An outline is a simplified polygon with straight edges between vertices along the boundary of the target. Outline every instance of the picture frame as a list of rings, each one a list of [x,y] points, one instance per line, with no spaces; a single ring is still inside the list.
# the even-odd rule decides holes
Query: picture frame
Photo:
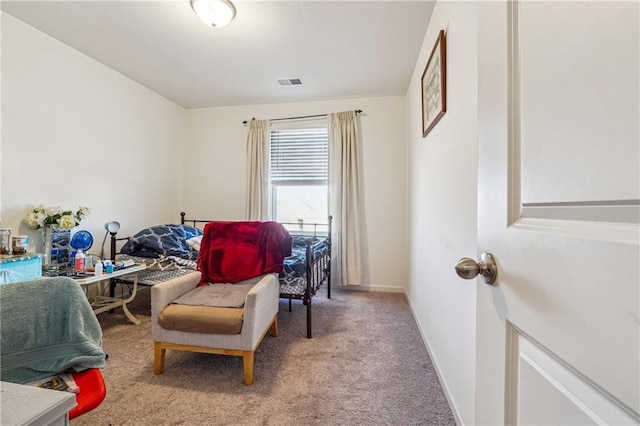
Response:
[[[425,137],[433,128],[446,112],[447,108],[446,99],[446,35],[444,30],[441,30],[434,45],[421,78],[422,122],[422,136]]]

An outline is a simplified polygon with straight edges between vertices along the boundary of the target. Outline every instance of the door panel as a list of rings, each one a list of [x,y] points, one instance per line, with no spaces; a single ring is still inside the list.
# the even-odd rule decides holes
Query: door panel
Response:
[[[537,2],[518,2],[517,31],[513,33],[513,42],[517,45],[518,55],[520,103],[515,106],[521,110],[522,180],[522,203],[529,203],[614,201],[637,198],[640,181],[637,174],[639,143],[638,110],[638,56],[632,52],[638,50],[637,11],[634,15],[634,4],[613,8],[609,2],[588,2],[580,3],[559,1],[542,5]]]
[[[480,424],[568,424],[584,422],[640,422],[640,312],[639,271],[640,215],[638,107],[638,3],[542,2],[483,3],[479,10],[479,252],[492,251],[498,263],[498,280],[493,287],[478,281],[477,336],[476,421]]]
[[[510,324],[507,331],[511,347],[509,351],[511,358],[507,360],[508,369],[507,377],[511,378],[511,383],[507,390],[507,406],[518,407],[510,413],[513,417],[505,423],[524,425],[571,425],[614,424],[625,425],[635,423],[634,415],[622,406],[604,390],[550,352],[544,347]]]

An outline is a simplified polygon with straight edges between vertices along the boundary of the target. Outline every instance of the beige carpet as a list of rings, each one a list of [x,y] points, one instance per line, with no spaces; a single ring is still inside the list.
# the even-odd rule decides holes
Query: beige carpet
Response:
[[[98,408],[72,421],[72,425],[377,425],[449,425],[455,423],[404,296],[396,293],[333,291],[330,300],[324,290],[314,297],[313,339],[306,339],[305,308],[300,301],[293,301],[293,312],[288,312],[288,301],[281,301],[279,316],[279,337],[266,336],[255,355],[255,382],[253,386],[243,385],[242,358],[214,355],[167,351],[164,375],[153,376],[153,352],[150,325],[150,290],[144,287],[129,308],[143,322],[138,327],[128,322],[120,310],[98,316],[104,331],[104,347],[109,356],[103,373],[107,384],[107,398]]]

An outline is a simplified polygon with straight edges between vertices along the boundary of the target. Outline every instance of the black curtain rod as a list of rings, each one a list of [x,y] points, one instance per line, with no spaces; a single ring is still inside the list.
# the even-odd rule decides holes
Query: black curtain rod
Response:
[[[326,114],[320,114],[318,115],[299,116],[295,117],[277,118],[268,120],[271,122],[276,121],[303,119],[310,118],[325,117],[328,115]],[[357,115],[363,112],[362,110],[358,109],[359,110],[355,110],[356,115]],[[249,122],[245,120],[245,121],[241,122],[245,125]],[[252,118],[253,121],[256,118]]]

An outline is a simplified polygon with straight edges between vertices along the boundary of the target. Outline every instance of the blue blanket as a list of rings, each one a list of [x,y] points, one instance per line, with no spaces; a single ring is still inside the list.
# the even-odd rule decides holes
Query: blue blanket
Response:
[[[0,380],[17,383],[28,383],[70,369],[80,371],[90,368],[103,368],[105,363],[105,354],[102,348],[102,332],[99,323],[80,286],[73,279],[65,277],[54,277],[0,285]]]

